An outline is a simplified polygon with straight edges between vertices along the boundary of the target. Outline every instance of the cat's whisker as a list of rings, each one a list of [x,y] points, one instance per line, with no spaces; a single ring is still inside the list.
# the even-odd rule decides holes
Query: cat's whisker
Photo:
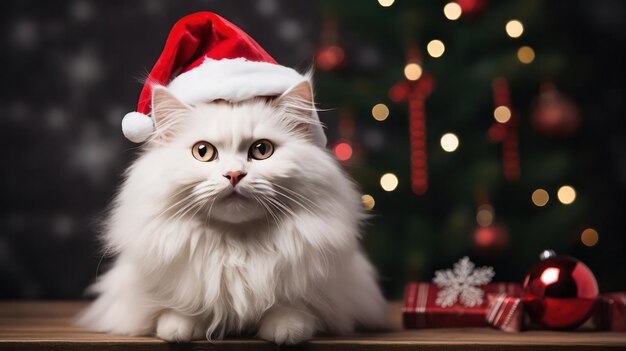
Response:
[[[163,215],[189,199],[193,194],[188,194],[182,199],[173,204],[167,208],[155,217],[154,216],[154,220],[160,219],[162,215]],[[181,195],[185,192],[192,189],[192,188],[197,185],[195,183],[184,187],[179,191],[167,197],[167,200],[177,197]]]
[[[301,194],[293,190],[278,184],[272,184],[275,186],[294,195],[303,200],[306,201],[317,208],[318,209],[323,209],[320,205]]]
[[[214,197],[212,202],[211,203],[207,212],[207,214],[205,222],[205,226],[207,226],[208,227],[210,225],[211,215],[212,210],[213,206],[217,199],[217,197]]]
[[[178,223],[183,217],[193,209],[199,205],[199,209],[190,217],[194,217],[201,210],[204,200],[213,196],[219,193],[219,189],[212,188],[216,183],[212,182],[212,183],[203,182],[201,183],[192,185],[192,192],[176,203],[171,206],[160,214],[160,216],[167,212],[184,203],[178,210],[167,219],[168,222]],[[208,191],[206,191],[208,187]]]
[[[260,199],[263,206],[272,217],[274,220],[276,224],[280,231],[282,221],[279,218],[275,212],[273,211],[271,207],[272,207],[270,203],[269,203],[269,199],[261,194],[259,194],[259,199]],[[268,201],[268,204],[264,201],[262,200],[264,200]]]
[[[267,198],[270,203],[274,204],[274,207],[286,216],[300,217],[296,214],[296,213],[287,206],[281,202],[277,199],[272,197]]]
[[[316,214],[310,208],[306,206],[301,202],[286,194],[282,192],[275,189],[271,189],[274,193],[280,196],[284,197],[289,200],[295,204],[299,206],[310,214],[314,216]],[[284,206],[287,207],[284,203],[280,203]]]
[[[267,213],[267,209],[265,205],[263,203],[256,195],[252,194],[251,195],[259,205],[260,205],[265,209],[264,213],[268,227],[268,231],[269,230],[271,226],[269,220],[268,214]]]

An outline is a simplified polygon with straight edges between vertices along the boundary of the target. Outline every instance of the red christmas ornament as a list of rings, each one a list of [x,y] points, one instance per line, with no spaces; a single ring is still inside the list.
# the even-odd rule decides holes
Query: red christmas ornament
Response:
[[[476,251],[484,255],[489,255],[496,254],[504,250],[508,246],[509,238],[508,232],[505,227],[498,225],[489,225],[487,226],[478,226],[475,230],[473,236],[473,243]]]
[[[332,45],[321,48],[316,55],[316,62],[319,68],[323,70],[332,70],[339,67],[344,63],[345,55],[344,50],[340,47],[336,45]]]
[[[542,86],[540,95],[533,109],[531,120],[532,124],[537,131],[542,134],[549,137],[567,137],[573,135],[579,127],[580,121],[578,110],[574,103],[558,91],[553,83],[546,83]]]
[[[577,259],[567,256],[556,256],[553,251],[547,250],[541,256],[542,260],[534,265],[530,270],[524,281],[525,300],[531,318],[536,322],[549,329],[573,329],[585,322],[591,314],[599,293],[598,286],[594,275],[586,265]]]
[[[470,18],[475,17],[483,13],[487,6],[487,0],[457,0],[457,2],[460,6],[462,10],[462,16]]]
[[[396,103],[400,103],[407,98],[411,89],[411,85],[406,81],[400,81],[392,86],[388,91],[388,95],[391,100]]]

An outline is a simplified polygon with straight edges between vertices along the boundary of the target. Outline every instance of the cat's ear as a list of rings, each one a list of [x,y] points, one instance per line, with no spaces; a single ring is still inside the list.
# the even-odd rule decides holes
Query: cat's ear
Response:
[[[185,117],[184,115],[191,110],[191,107],[177,99],[174,95],[170,93],[168,89],[159,85],[157,85],[152,88],[152,111],[151,115],[153,119],[155,128],[155,136],[160,138],[167,139],[173,137],[176,131],[177,124]]]
[[[287,121],[295,126],[300,132],[309,132],[311,124],[319,124],[319,121],[315,113],[315,108],[313,98],[313,91],[311,83],[309,80],[303,80],[293,86],[274,101],[276,105],[287,119]]]

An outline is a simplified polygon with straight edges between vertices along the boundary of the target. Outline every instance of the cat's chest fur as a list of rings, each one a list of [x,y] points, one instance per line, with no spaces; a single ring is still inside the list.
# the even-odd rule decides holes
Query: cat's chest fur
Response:
[[[299,276],[297,272],[306,271],[300,268],[308,259],[304,252],[305,248],[289,240],[289,234],[275,227],[251,226],[245,230],[230,232],[200,225],[184,228],[188,231],[166,234],[184,236],[184,241],[177,255],[167,262],[163,262],[159,271],[144,266],[144,277],[150,286],[149,293],[157,300],[164,305],[187,313],[232,319],[229,315],[236,315],[236,320],[253,322],[264,312],[276,303],[286,299],[292,300],[304,295],[310,287],[309,277]],[[284,245],[291,246],[286,250],[275,242],[280,241]]]

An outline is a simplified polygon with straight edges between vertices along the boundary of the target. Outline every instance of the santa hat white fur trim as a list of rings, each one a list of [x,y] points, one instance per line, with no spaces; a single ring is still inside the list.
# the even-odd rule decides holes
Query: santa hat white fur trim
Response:
[[[207,59],[199,66],[178,76],[168,84],[167,88],[175,96],[183,102],[190,104],[202,101],[225,100],[232,102],[240,102],[258,96],[274,96],[282,94],[294,85],[306,78],[290,68],[276,64],[248,61],[242,58],[237,59],[225,59],[219,60]]]
[[[224,100],[232,102],[239,102],[259,96],[279,96],[295,85],[307,78],[290,68],[276,64],[248,61],[242,58],[215,60],[207,58],[202,64],[195,68],[178,76],[167,85],[168,90],[176,97],[183,102],[191,104],[216,100]],[[129,140],[138,143],[145,141],[155,129],[151,118],[138,112],[130,112],[123,118],[122,125],[123,133]],[[326,143],[326,137],[320,125],[311,125],[313,138],[316,144],[325,147]],[[318,114],[314,112],[312,117],[319,121]]]

